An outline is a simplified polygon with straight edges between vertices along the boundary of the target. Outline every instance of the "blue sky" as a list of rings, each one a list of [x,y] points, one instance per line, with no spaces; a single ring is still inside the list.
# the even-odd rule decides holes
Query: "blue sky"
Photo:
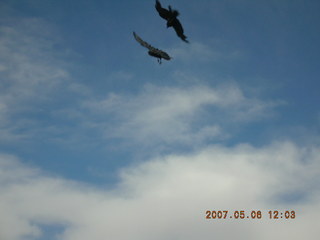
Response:
[[[252,239],[288,238],[295,239],[316,239],[320,192],[319,101],[320,5],[319,1],[285,0],[281,1],[185,0],[160,1],[164,7],[170,5],[180,11],[179,17],[190,43],[186,44],[177,37],[173,29],[167,29],[165,21],[155,12],[154,1],[93,1],[1,0],[0,5],[0,234],[2,240],[99,239],[193,239],[201,237]],[[265,214],[262,220],[250,221],[220,220],[206,221],[204,212],[208,210],[246,210],[261,209]],[[152,45],[169,53],[174,58],[159,65],[133,38],[133,31]],[[269,220],[267,210],[296,210],[298,218],[291,220]]]

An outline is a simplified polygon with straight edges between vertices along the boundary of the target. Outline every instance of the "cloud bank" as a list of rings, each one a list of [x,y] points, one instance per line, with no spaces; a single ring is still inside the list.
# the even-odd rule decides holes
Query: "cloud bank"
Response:
[[[266,240],[271,238],[308,239],[316,239],[320,232],[317,226],[320,207],[319,200],[320,148],[311,146],[302,148],[288,142],[277,142],[262,148],[255,148],[249,145],[241,145],[231,148],[214,145],[188,155],[170,155],[153,159],[135,166],[125,168],[119,173],[120,181],[113,189],[101,189],[57,177],[48,176],[41,170],[26,166],[12,156],[0,155],[0,206],[1,210],[0,221],[0,238],[5,240],[38,239],[45,236],[42,226],[61,226],[59,231],[50,234],[60,240],[105,239],[192,239],[211,236],[217,239],[259,239]],[[209,220],[205,219],[205,210],[249,210],[262,210],[263,218],[259,220],[237,220],[233,219]],[[268,219],[268,210],[296,210],[296,219]],[[282,197],[293,195],[290,203]]]

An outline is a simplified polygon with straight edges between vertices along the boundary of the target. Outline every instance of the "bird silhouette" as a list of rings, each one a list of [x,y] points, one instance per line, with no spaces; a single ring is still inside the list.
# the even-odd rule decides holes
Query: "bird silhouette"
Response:
[[[145,47],[149,50],[148,53],[150,56],[158,58],[157,59],[159,64],[163,63],[161,61],[162,58],[166,60],[170,60],[171,58],[167,53],[152,46],[148,43],[143,40],[134,32],[133,33],[134,37],[138,43],[139,42],[143,47]]]
[[[158,0],[156,0],[156,2],[155,7],[160,16],[166,20],[167,20],[167,28],[172,27],[173,27],[177,35],[184,41],[188,43],[188,40],[185,39],[187,38],[184,34],[184,30],[180,22],[177,18],[179,16],[179,12],[177,10],[173,10],[169,4],[168,9],[163,8]]]

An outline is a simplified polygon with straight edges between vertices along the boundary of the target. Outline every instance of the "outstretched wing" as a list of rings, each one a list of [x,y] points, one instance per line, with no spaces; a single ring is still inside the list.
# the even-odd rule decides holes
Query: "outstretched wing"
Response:
[[[180,22],[177,18],[176,18],[172,20],[171,24],[173,27],[177,35],[184,41],[188,43],[188,40],[185,39],[188,38],[184,35],[184,31],[182,26]]]
[[[162,59],[161,58],[168,60],[172,59],[171,58],[167,53],[163,51],[152,46],[143,40],[134,32],[133,33],[134,37],[136,40],[138,42],[143,46],[149,49],[149,55]]]
[[[149,49],[150,50],[155,48],[153,47],[149,44],[141,39],[134,31],[133,33],[134,37],[136,40],[138,42],[143,46]]]
[[[156,1],[155,7],[161,17],[167,20],[171,18],[172,17],[172,13],[168,10],[164,8],[163,9],[159,1],[157,0]]]

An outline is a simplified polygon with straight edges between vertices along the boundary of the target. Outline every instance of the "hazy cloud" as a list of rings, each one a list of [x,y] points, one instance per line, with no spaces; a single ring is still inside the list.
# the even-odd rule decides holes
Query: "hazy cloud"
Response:
[[[185,62],[192,62],[196,60],[198,62],[220,61],[223,60],[233,60],[238,59],[243,55],[240,50],[230,49],[230,46],[226,47],[221,41],[216,40],[214,41],[210,41],[210,43],[205,43],[193,41],[189,44],[182,43],[174,48],[168,50],[175,60],[179,60]]]
[[[50,27],[44,22],[38,19],[21,19],[18,24],[14,21],[10,24],[5,25],[0,27],[1,38],[0,41],[0,50],[1,54],[0,59],[2,67],[1,75],[2,83],[1,99],[9,104],[15,101],[22,101],[29,100],[35,97],[40,98],[53,91],[55,86],[63,81],[68,75],[64,69],[63,64],[55,55],[55,49],[54,45],[57,40],[55,36],[49,29]]]
[[[66,91],[67,85],[71,85],[65,62],[61,60],[62,56],[66,56],[63,50],[57,47],[59,41],[58,34],[55,34],[54,28],[45,21],[35,18],[21,18],[18,20],[12,20],[2,21],[6,23],[0,26],[0,98],[0,142],[7,142],[19,140],[30,137],[41,128],[42,123],[39,123],[39,118],[36,120],[33,116],[48,116],[49,112],[49,104],[53,105],[61,99],[62,92]],[[59,92],[60,98],[55,97]]]
[[[100,100],[92,99],[84,102],[83,107],[89,111],[94,118],[89,120],[93,126],[98,127],[105,132],[107,137],[116,137],[124,139],[128,139],[148,145],[161,142],[165,144],[180,144],[195,145],[209,139],[220,139],[225,137],[227,133],[224,128],[226,123],[231,124],[237,124],[255,120],[272,115],[273,109],[278,103],[271,101],[264,101],[251,97],[245,96],[241,89],[235,85],[222,86],[214,88],[202,85],[195,85],[187,87],[160,87],[149,85],[135,95],[122,95],[111,93],[107,97]]]

